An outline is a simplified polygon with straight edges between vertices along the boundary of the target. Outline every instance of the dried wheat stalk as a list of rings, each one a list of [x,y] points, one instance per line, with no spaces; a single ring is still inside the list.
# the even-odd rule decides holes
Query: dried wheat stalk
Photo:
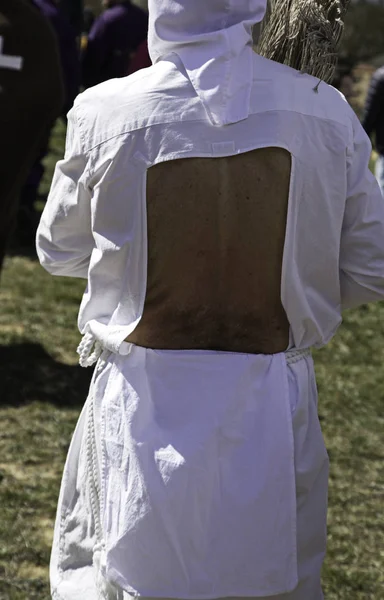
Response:
[[[344,18],[350,0],[273,0],[262,28],[257,51],[267,58],[285,64],[298,70],[312,75],[321,80],[328,82],[332,81],[337,63],[337,53],[344,27]]]

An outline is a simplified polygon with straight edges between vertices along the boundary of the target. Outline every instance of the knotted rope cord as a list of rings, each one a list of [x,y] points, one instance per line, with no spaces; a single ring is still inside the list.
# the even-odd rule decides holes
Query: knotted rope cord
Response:
[[[93,563],[96,574],[96,587],[98,596],[97,600],[122,600],[122,592],[104,578],[101,569],[101,554],[104,549],[104,542],[101,518],[100,497],[100,489],[98,473],[95,424],[94,403],[94,392],[93,388],[94,382],[92,382],[88,408],[87,421],[86,446],[87,466],[88,475],[90,504],[95,526],[96,543],[93,550]]]
[[[311,356],[311,350],[309,349],[297,350],[298,349],[293,349],[285,352],[286,361],[288,365],[294,364],[306,357]]]
[[[91,333],[87,332],[83,337],[77,349],[77,353],[79,354],[79,364],[83,367],[87,367],[91,366],[97,362],[103,352],[103,348],[99,341],[97,341],[95,337]],[[93,347],[94,347],[94,351],[91,353]]]
[[[97,462],[95,442],[94,408],[94,402],[93,391],[92,389],[89,401],[87,420],[87,433],[86,450],[88,473],[88,480],[90,484],[90,502],[95,524],[95,532],[98,543],[102,541],[102,532],[100,516],[100,490],[97,469]]]
[[[272,0],[272,4],[268,12],[259,38],[258,51],[264,57],[286,65],[313,76],[326,82],[332,81],[337,63],[337,52],[344,28],[344,19],[350,0]]]

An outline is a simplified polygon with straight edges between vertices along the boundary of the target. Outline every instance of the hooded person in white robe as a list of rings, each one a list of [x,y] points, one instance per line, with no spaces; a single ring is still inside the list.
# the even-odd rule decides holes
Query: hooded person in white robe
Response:
[[[71,443],[61,487],[51,561],[52,597],[56,600],[126,600],[132,597],[199,599],[254,597],[287,600],[322,600],[321,568],[326,548],[328,458],[317,414],[317,391],[310,348],[324,346],[338,330],[343,309],[384,298],[384,204],[375,179],[369,170],[370,142],[348,104],[336,90],[308,75],[254,53],[250,29],[264,18],[265,0],[150,0],[149,5],[149,47],[153,66],[126,78],[108,81],[81,94],[70,113],[65,159],[59,162],[36,238],[40,263],[52,274],[84,278],[87,283],[79,313],[80,362],[84,367],[97,362],[90,391]]]

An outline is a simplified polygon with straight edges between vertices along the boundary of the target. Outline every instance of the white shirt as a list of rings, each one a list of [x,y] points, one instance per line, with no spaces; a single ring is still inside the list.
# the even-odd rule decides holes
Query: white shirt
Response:
[[[371,145],[351,108],[335,89],[308,76],[253,54],[253,83],[248,118],[223,127],[213,126],[176,54],[127,78],[108,81],[81,94],[70,113],[65,158],[57,164],[51,190],[37,233],[37,248],[40,262],[50,273],[88,279],[79,314],[79,330],[91,332],[102,345],[114,352],[124,352],[122,342],[133,330],[142,316],[146,287],[146,172],[151,165],[178,158],[231,155],[262,147],[283,147],[292,154],[292,171],[281,286],[281,297],[291,328],[292,345],[299,348],[324,345],[331,339],[340,323],[342,309],[384,297],[384,203],[378,186],[368,167]]]

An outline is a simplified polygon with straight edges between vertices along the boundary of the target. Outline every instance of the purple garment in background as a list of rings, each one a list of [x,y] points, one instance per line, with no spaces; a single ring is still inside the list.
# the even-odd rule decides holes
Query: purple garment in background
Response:
[[[75,32],[65,16],[52,0],[32,0],[32,3],[37,9],[49,22],[56,38],[60,62],[56,67],[61,70],[63,85],[63,102],[60,115],[66,115],[72,106],[75,99],[79,92],[80,82],[80,65],[79,54]],[[43,160],[48,151],[49,139],[54,120],[47,127],[45,135],[41,137],[40,144],[36,151],[36,159],[29,172],[20,194],[20,203],[19,220],[26,210],[29,215],[34,215],[34,204],[38,196],[38,191],[44,172]],[[34,240],[35,230],[35,223],[28,224],[28,237],[30,241]],[[24,231],[23,236],[27,235]]]
[[[79,55],[75,32],[63,13],[55,4],[52,0],[32,0],[33,3],[39,10],[50,22],[56,34],[58,43],[63,79],[65,95],[65,100],[63,108],[63,113],[67,113],[72,106],[75,98],[79,92],[80,80],[80,66]]]
[[[112,78],[121,77],[128,75],[131,55],[147,36],[148,26],[148,15],[142,10],[127,1],[106,10],[95,22],[90,32],[87,46],[83,53],[82,60],[82,81],[85,87],[90,87]]]

